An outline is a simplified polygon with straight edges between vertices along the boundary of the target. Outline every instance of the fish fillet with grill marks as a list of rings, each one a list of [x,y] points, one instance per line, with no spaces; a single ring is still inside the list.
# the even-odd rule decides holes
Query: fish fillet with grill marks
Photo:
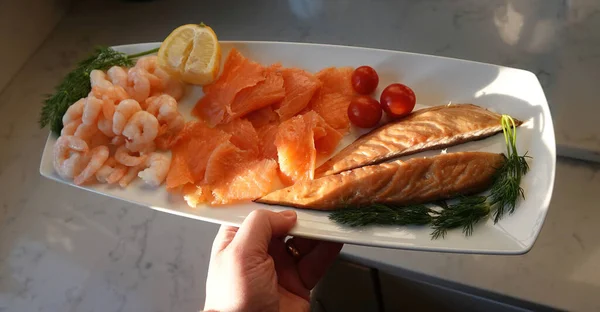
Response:
[[[374,165],[366,166],[312,180],[298,182],[292,186],[275,191],[257,200],[263,203],[321,210],[329,210],[375,203],[391,203],[400,205],[422,203],[480,192],[489,187],[497,170],[505,163],[505,156],[500,154],[481,152],[460,152],[439,155],[426,158],[416,158],[405,161],[398,160],[391,162]]]
[[[316,169],[315,176],[320,177],[367,165],[378,163],[386,160],[427,150],[442,148],[488,137],[502,131],[501,122],[501,115],[472,104],[452,104],[421,109],[398,121],[386,124],[362,136]],[[516,121],[519,126],[521,121]]]

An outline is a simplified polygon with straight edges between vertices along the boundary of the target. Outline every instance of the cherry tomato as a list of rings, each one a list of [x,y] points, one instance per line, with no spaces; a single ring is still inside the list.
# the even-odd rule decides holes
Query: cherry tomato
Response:
[[[368,66],[362,66],[355,69],[351,77],[352,85],[356,92],[363,94],[369,94],[373,92],[377,88],[379,80],[378,75],[374,69]]]
[[[370,128],[375,126],[380,120],[382,116],[382,111],[381,106],[378,101],[368,96],[358,96],[353,99],[348,107],[348,116],[351,122],[355,125],[362,128]]]
[[[416,102],[416,98],[414,92],[408,87],[399,83],[394,83],[385,88],[381,94],[380,101],[382,108],[391,118],[399,118],[407,115],[413,110]]]

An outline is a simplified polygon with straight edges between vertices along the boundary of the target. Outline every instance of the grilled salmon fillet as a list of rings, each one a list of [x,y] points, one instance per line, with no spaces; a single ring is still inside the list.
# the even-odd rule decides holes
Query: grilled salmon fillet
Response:
[[[381,162],[386,160],[427,150],[447,147],[488,137],[502,131],[501,122],[501,115],[472,104],[452,104],[432,107],[415,111],[406,117],[397,121],[386,124],[362,136],[316,169],[315,178],[338,173],[347,170]],[[515,120],[519,126],[522,122]]]
[[[438,155],[426,158],[416,158],[405,161],[398,160],[381,164],[366,166],[312,180],[299,182],[289,187],[278,190],[255,201],[263,203],[321,210],[331,210],[339,208],[352,207],[373,203],[392,203],[400,205],[422,203],[480,192],[489,187],[497,170],[504,164],[505,158],[503,154],[480,152],[461,152]]]

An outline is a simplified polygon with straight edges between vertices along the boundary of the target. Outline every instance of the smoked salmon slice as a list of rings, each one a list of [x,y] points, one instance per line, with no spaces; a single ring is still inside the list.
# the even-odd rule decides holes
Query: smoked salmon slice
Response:
[[[172,190],[180,187],[194,182],[193,178],[188,166],[187,159],[187,144],[178,144],[171,149],[172,157],[171,165],[166,179],[166,186],[167,190]]]
[[[203,137],[209,135],[214,135],[221,136],[222,139],[227,140],[226,134],[221,131],[209,128],[202,122],[188,122],[182,130],[177,135],[173,140],[173,145],[171,149],[172,155],[172,160],[169,172],[167,176],[166,183],[168,190],[180,190],[180,187],[196,182],[193,174],[190,168],[195,168],[197,178],[202,178],[203,173],[203,169],[197,167],[193,162],[200,161],[199,167],[202,167],[208,157],[205,152],[195,156],[193,151],[189,153],[190,141],[195,140],[204,140]],[[201,148],[197,143],[191,143],[192,150]]]
[[[336,148],[342,138],[342,134],[332,127],[317,113],[313,111],[309,111],[302,115],[305,121],[312,127],[313,133],[313,137],[315,144],[315,148],[318,153],[327,156],[331,154]]]
[[[313,131],[311,125],[305,121],[301,114],[281,123],[278,128],[274,143],[276,147],[277,151],[279,166],[281,171],[287,178],[293,182],[303,180],[308,180],[313,179],[316,161],[316,148],[315,150]]]
[[[335,155],[316,170],[316,177],[334,174],[347,170],[384,161],[397,157],[432,149],[442,148],[488,137],[502,131],[500,122],[501,115],[472,104],[452,104],[432,107],[415,111],[403,119],[386,124],[364,135]],[[522,123],[517,121],[518,126]]]
[[[224,142],[228,142],[232,135],[221,130],[204,126],[197,126],[194,131],[192,136],[187,144],[187,162],[191,175],[193,178],[194,182],[200,182],[203,180],[211,155],[216,148]]]
[[[354,94],[354,90],[352,86],[351,80],[351,76],[354,69],[351,67],[331,67],[320,70],[315,76],[321,81],[321,92],[325,94],[338,93],[348,95]]]
[[[308,111],[306,114],[299,115],[281,123],[278,128],[274,143],[277,149],[278,160],[281,172],[292,182],[313,179],[316,162],[317,152],[322,153],[329,153],[334,150],[341,139],[342,135],[330,126],[314,111]]]
[[[337,93],[331,93],[329,94],[320,94],[318,99],[315,99],[311,107],[317,113],[331,126],[342,133],[346,133],[351,125],[348,116],[348,107],[352,98],[348,95]]]
[[[254,155],[258,155],[260,142],[259,139],[258,134],[254,127],[248,120],[242,119],[236,119],[229,123],[221,125],[216,128],[232,135],[229,139],[229,141],[239,148],[243,150],[249,151]]]
[[[347,110],[354,92],[351,82],[351,77],[353,68],[349,67],[342,67],[338,68],[333,67],[320,70],[316,75],[321,83],[321,87],[315,94],[309,105],[309,107],[323,117],[326,122],[344,135],[348,130],[351,124],[347,115]]]
[[[230,142],[226,141],[217,146],[211,153],[207,163],[203,184],[210,185],[216,185],[230,180],[249,162],[256,159],[256,156],[250,151],[245,151],[239,148]]]
[[[280,71],[283,78],[285,90],[285,96],[281,102],[275,105],[276,112],[282,120],[286,120],[294,116],[303,110],[309,103],[315,93],[320,87],[321,84],[318,78],[311,74],[303,70],[295,68],[287,68]]]
[[[260,156],[264,158],[277,159],[277,148],[275,145],[275,140],[277,133],[279,124],[275,123],[271,123],[258,128],[257,132],[258,136]]]
[[[203,90],[205,94],[196,104],[192,112],[193,115],[207,122],[211,125],[216,125],[222,123],[232,108],[232,104],[237,94],[244,89],[252,87],[265,80],[266,80],[265,70],[263,66],[247,59],[236,49],[232,49],[229,54],[225,63],[223,71],[219,78],[213,83],[204,87]]]
[[[270,159],[263,159],[251,162],[242,167],[239,167],[235,174],[232,178],[220,184],[213,188],[212,193],[213,198],[211,204],[215,205],[228,204],[243,201],[250,201],[265,195],[271,192],[277,184],[278,175],[277,170],[277,161]]]
[[[475,193],[485,190],[492,182],[495,174],[505,161],[504,155],[500,154],[480,152],[462,152],[445,154],[425,158],[416,158],[405,161],[396,160],[392,162],[362,167],[312,180],[301,181],[291,186],[273,192],[257,200],[262,203],[321,210],[330,210],[376,203],[403,205],[423,203]]]
[[[249,151],[240,149],[230,142],[225,142],[218,146],[212,153],[208,161],[204,180],[200,187],[194,192],[198,202],[203,199],[214,205],[228,204],[246,200],[252,200],[262,196],[272,191],[277,179],[277,162],[271,159],[258,159]]]
[[[275,123],[279,121],[279,117],[271,106],[268,106],[261,109],[252,112],[244,117],[251,122],[256,129],[257,129],[271,123]]]
[[[251,112],[273,104],[282,100],[286,94],[284,87],[284,79],[281,73],[274,70],[266,70],[266,76],[264,81],[258,83],[256,86],[247,88],[242,90],[236,95],[234,100],[224,119],[226,123],[238,117],[242,117]]]

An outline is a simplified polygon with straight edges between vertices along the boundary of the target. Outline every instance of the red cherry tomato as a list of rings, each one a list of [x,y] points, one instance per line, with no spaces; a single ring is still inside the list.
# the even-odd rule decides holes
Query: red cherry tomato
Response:
[[[378,75],[374,69],[368,66],[362,66],[355,69],[351,77],[352,85],[356,92],[363,94],[369,94],[373,92],[377,88],[379,80]]]
[[[407,115],[413,110],[416,103],[416,98],[414,92],[408,87],[399,83],[394,83],[385,88],[381,94],[380,101],[382,108],[391,118],[399,118]]]
[[[382,116],[382,110],[380,105],[378,101],[368,96],[358,96],[353,99],[348,107],[348,116],[351,122],[355,125],[362,128],[370,128],[376,126],[380,120]]]

